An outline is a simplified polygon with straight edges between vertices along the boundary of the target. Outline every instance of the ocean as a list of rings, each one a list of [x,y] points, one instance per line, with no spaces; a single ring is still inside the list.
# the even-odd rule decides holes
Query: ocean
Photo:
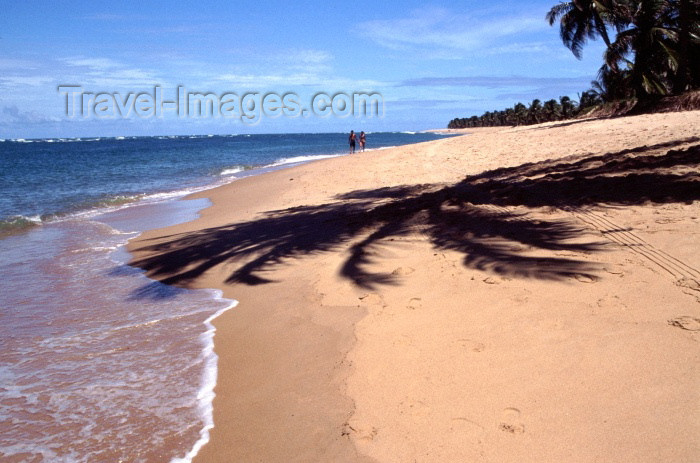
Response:
[[[205,190],[269,168],[279,168],[347,153],[347,133],[325,134],[217,135],[21,140],[0,140],[0,460],[23,462],[189,462],[206,442],[213,425],[212,404],[216,375],[213,319],[225,311],[235,309],[236,301],[223,299],[219,291],[177,289],[146,278],[141,270],[128,266],[127,241],[145,231],[195,219],[208,200],[181,200],[189,193]],[[445,135],[429,133],[368,133],[368,150],[438,139]]]

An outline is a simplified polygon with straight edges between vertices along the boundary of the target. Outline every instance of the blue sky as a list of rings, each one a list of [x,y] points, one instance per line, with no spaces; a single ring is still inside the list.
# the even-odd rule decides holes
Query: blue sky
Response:
[[[516,102],[572,96],[588,88],[601,62],[602,44],[594,41],[584,49],[584,58],[578,61],[561,43],[557,27],[549,27],[543,16],[559,0],[535,1],[370,2],[298,1],[223,1],[175,2],[135,1],[11,2],[4,0],[0,22],[0,138],[21,138],[171,134],[209,134],[370,130],[416,130],[445,127],[449,120],[512,106]],[[384,99],[383,117],[335,116],[285,117],[259,117],[252,123],[225,117],[178,117],[174,110],[159,117],[98,117],[92,114],[69,117],[66,113],[66,94],[57,90],[59,85],[77,85],[85,92],[126,95],[153,91],[158,85],[166,98],[174,99],[179,84],[189,91],[221,95],[225,93],[295,93],[304,107],[316,92],[335,93],[376,92]]]

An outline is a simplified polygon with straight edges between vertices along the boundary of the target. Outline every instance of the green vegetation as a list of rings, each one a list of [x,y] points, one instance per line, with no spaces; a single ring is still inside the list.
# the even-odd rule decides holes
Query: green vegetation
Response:
[[[700,89],[700,0],[575,0],[556,4],[545,16],[551,26],[559,21],[562,42],[580,60],[586,41],[602,38],[606,46],[602,65],[591,88],[581,93],[577,104],[565,96],[543,103],[537,98],[527,106],[519,102],[511,108],[468,118],[458,118],[451,120],[447,128],[456,128],[529,124],[573,118],[602,105],[626,102],[627,109],[637,105],[643,108],[652,108],[661,98],[680,95]]]

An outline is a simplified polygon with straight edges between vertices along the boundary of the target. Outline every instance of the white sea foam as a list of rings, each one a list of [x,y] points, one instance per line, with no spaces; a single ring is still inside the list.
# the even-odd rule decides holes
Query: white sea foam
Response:
[[[298,156],[287,158],[282,158],[265,167],[275,167],[289,164],[293,164],[323,159],[338,157],[343,155],[337,154],[335,155],[312,155]]]
[[[236,174],[241,172],[245,170],[244,168],[240,167],[236,167],[234,168],[226,169],[222,171],[220,175],[222,176],[226,176]]]
[[[117,250],[119,246],[114,245],[116,246],[98,246],[87,248],[82,248],[71,250],[70,253],[75,254],[90,252],[111,251]]]
[[[41,223],[43,221],[42,220],[41,216],[37,215],[33,215],[31,216],[19,216],[23,219],[27,220],[31,222],[37,223]]]
[[[58,217],[52,218],[52,222],[59,222],[78,219],[88,219],[100,215],[125,209],[138,205],[159,203],[182,198],[188,195],[209,189],[216,185],[203,185],[198,187],[194,187],[177,190],[153,193],[151,194],[137,195],[130,197],[124,196],[117,198],[123,200],[124,204],[103,205]]]
[[[3,387],[0,398],[23,401],[19,408],[0,410],[0,420],[15,419],[14,413],[29,413],[32,417],[0,438],[0,454],[11,456],[27,452],[46,461],[79,463],[101,460],[106,453],[121,452],[125,461],[143,461],[128,452],[142,452],[161,447],[172,434],[186,436],[187,446],[168,458],[175,462],[189,463],[208,441],[213,422],[213,404],[218,358],[214,351],[214,319],[237,304],[217,291],[177,289],[147,279],[142,271],[125,265],[129,258],[123,247],[130,233],[120,232],[101,222],[77,220],[56,226],[67,238],[66,249],[52,259],[46,278],[60,277],[62,284],[49,286],[56,292],[33,294],[38,319],[48,323],[19,324],[31,332],[19,332],[3,354],[12,355],[22,352],[24,363],[39,362],[41,374],[24,380],[25,373],[17,365],[0,370]],[[33,440],[30,433],[46,424],[33,416],[48,416],[53,423],[60,423],[60,431]],[[1,290],[0,298],[9,297],[8,304],[12,305],[12,293]],[[151,423],[154,432],[144,434],[143,423]],[[180,332],[182,339],[173,339],[172,332]],[[43,259],[43,253],[36,253],[36,259]],[[144,435],[139,441],[131,441],[138,435]],[[41,302],[50,297],[51,303]],[[7,281],[10,287],[17,282]]]
[[[5,227],[16,227],[21,228],[30,226],[35,225],[39,225],[43,223],[42,219],[39,215],[29,216],[17,215],[1,220],[0,221],[0,226]]]
[[[237,305],[239,301],[222,298],[222,291],[213,291],[216,299],[224,301],[230,301],[230,305],[218,311],[203,322],[208,330],[200,336],[200,340],[203,346],[202,356],[205,366],[202,379],[202,386],[197,394],[198,409],[204,425],[200,432],[200,437],[189,452],[182,458],[175,458],[171,459],[171,463],[191,463],[193,459],[198,453],[201,448],[209,442],[210,438],[210,430],[214,428],[213,411],[213,401],[215,397],[214,389],[217,383],[218,369],[218,357],[214,350],[214,337],[216,329],[212,322],[225,312]]]

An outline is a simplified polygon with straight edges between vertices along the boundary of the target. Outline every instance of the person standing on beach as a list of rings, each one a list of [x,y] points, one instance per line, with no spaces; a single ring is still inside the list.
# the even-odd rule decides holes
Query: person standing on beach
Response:
[[[356,142],[356,138],[355,134],[353,130],[352,129],[349,136],[350,154],[353,154],[355,150]]]
[[[365,133],[363,130],[360,134],[360,138],[359,143],[360,141],[360,147],[361,151],[365,151],[366,137]]]

